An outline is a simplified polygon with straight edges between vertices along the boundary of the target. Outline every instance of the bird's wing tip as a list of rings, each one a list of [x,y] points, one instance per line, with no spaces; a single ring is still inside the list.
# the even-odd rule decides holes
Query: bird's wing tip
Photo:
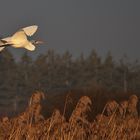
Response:
[[[23,30],[27,36],[31,36],[37,31],[38,27],[37,25],[33,25],[31,26],[30,26],[23,28]]]

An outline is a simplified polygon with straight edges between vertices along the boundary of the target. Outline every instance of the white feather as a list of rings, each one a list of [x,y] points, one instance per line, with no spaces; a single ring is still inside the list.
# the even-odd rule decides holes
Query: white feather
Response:
[[[17,32],[11,37],[11,44],[13,44],[13,46],[18,48],[19,47],[23,47],[23,45],[27,44],[29,41],[28,42],[27,37],[25,33],[23,33],[25,32],[21,30]]]
[[[4,48],[6,47],[0,47],[0,53]]]
[[[34,51],[35,50],[35,46],[31,43],[30,43],[23,48],[26,48],[27,50]]]
[[[38,27],[37,25],[33,25],[33,26],[26,27],[22,29],[25,33],[27,36],[31,36],[37,31]]]

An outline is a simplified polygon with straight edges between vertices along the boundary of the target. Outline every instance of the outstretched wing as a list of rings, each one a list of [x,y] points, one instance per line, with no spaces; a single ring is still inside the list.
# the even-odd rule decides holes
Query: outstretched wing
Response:
[[[26,27],[22,29],[25,33],[27,36],[31,36],[37,31],[38,27],[37,25],[31,25],[33,26]]]

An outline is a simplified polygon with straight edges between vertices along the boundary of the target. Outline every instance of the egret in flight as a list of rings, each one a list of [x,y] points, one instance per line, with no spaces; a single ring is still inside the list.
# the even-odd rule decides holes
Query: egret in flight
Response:
[[[35,50],[35,46],[34,45],[40,44],[44,43],[42,41],[32,40],[28,40],[28,35],[29,37],[31,36],[37,31],[38,27],[37,25],[31,25],[33,26],[26,27],[21,29],[15,33],[11,36],[6,38],[0,39],[0,51],[2,51],[5,47],[10,46],[14,47],[15,48],[24,48],[28,50],[33,51]]]

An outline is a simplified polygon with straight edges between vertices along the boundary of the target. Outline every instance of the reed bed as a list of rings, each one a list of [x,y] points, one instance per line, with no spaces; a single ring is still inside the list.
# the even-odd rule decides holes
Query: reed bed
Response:
[[[137,96],[135,95],[130,96],[129,100],[126,100],[119,103],[114,100],[111,100],[107,102],[102,112],[95,117],[92,122],[88,120],[88,115],[91,111],[91,105],[94,104],[89,97],[85,96],[81,97],[77,103],[71,115],[67,120],[65,117],[65,112],[67,111],[66,106],[67,108],[67,102],[69,102],[69,98],[66,99],[64,110],[65,111],[61,112],[57,109],[54,110],[52,114],[49,118],[45,118],[42,114],[42,106],[41,102],[46,98],[44,93],[37,91],[30,98],[28,106],[25,111],[17,116],[12,118],[4,117],[0,120],[0,140],[140,140],[140,120],[137,109],[137,105],[139,101]]]

